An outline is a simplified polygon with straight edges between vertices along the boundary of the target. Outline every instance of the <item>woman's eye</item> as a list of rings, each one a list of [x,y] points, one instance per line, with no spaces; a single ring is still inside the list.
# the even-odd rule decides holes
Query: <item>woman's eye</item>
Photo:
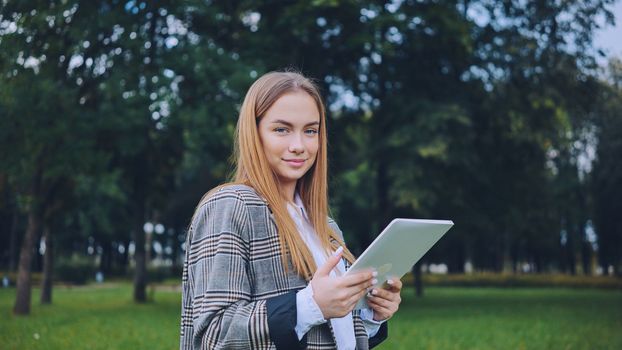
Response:
[[[283,133],[287,132],[287,129],[283,127],[278,127],[274,129],[274,132],[279,133]]]
[[[318,134],[318,130],[314,129],[309,129],[304,132],[310,135],[313,135]]]

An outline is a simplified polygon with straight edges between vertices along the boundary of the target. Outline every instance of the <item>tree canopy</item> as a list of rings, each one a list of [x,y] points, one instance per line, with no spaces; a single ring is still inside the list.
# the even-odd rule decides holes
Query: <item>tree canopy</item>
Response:
[[[174,270],[181,260],[185,231],[197,201],[207,190],[227,180],[237,111],[247,88],[260,75],[271,70],[298,69],[315,79],[322,90],[328,108],[331,208],[354,252],[360,253],[393,217],[444,218],[455,220],[455,228],[425,258],[426,262],[446,263],[450,272],[462,272],[467,263],[479,270],[594,272],[596,258],[603,273],[622,271],[622,228],[616,219],[621,207],[622,78],[620,60],[613,59],[605,74],[595,61],[601,53],[592,41],[597,28],[614,23],[610,0],[568,1],[332,1],[294,2],[169,0],[165,1],[3,1],[0,11],[0,228],[3,239],[0,262],[5,267],[17,266],[17,247],[21,244],[16,312],[28,313],[31,265],[41,269],[39,242],[42,231],[63,244],[52,245],[57,257],[91,256],[105,273],[134,270],[135,300],[144,302],[149,264],[156,261]]]

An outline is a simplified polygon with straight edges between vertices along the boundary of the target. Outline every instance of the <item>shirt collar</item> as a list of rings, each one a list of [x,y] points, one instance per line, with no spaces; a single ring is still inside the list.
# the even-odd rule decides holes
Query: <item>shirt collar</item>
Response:
[[[300,196],[298,192],[295,192],[294,200],[294,204],[300,209],[302,213],[304,218],[308,221],[309,219],[304,205]]]

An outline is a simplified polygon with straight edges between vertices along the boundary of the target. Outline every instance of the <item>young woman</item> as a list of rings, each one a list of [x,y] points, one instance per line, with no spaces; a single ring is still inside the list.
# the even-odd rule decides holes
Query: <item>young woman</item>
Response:
[[[327,180],[327,152],[325,110],[317,88],[311,81],[298,73],[286,72],[272,72],[261,77],[250,87],[240,111],[235,140],[236,172],[233,182],[214,188],[202,198],[194,214],[188,233],[184,266],[181,327],[181,349],[368,349],[383,341],[387,335],[386,321],[399,309],[401,284],[399,279],[389,280],[387,288],[367,289],[376,283],[373,271],[341,276],[355,259],[345,246],[341,232],[335,222],[328,217]],[[354,310],[356,302],[367,294],[369,309]]]

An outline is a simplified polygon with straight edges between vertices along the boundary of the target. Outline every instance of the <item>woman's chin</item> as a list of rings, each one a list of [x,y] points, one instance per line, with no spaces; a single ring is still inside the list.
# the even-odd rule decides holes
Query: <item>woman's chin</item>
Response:
[[[305,175],[308,170],[308,169],[303,170],[301,169],[298,171],[291,171],[283,172],[279,175],[281,182],[293,182],[297,181]]]

